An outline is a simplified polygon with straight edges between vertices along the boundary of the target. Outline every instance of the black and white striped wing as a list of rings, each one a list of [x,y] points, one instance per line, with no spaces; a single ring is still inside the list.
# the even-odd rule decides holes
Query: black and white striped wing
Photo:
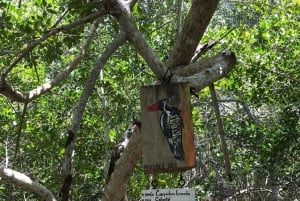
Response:
[[[170,149],[174,156],[176,160],[184,160],[185,157],[183,149],[182,140],[182,125],[183,127],[181,116],[172,114],[168,111],[166,111],[161,114],[160,123],[161,129],[169,145]]]

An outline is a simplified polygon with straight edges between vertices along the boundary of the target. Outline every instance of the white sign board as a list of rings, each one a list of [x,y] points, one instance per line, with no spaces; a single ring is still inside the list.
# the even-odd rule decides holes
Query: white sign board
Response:
[[[156,189],[146,190],[142,190],[142,196],[141,201],[195,201],[195,190],[191,188],[179,188],[177,189]]]

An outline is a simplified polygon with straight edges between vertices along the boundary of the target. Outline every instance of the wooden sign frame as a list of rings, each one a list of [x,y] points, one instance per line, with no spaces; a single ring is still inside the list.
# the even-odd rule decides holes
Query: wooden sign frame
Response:
[[[196,163],[196,158],[194,142],[194,137],[192,119],[190,101],[190,86],[186,83],[172,83],[172,84],[145,86],[141,88],[141,93],[142,129],[142,148],[143,168],[145,173],[153,173],[180,172],[195,167]]]

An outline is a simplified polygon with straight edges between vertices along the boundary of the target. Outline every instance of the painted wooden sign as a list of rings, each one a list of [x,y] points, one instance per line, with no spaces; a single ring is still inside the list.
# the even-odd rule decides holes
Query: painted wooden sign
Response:
[[[156,189],[146,190],[142,190],[142,196],[141,201],[195,201],[195,190],[190,188],[180,188],[178,189]]]
[[[141,88],[142,132],[142,148],[143,168],[145,173],[180,172],[195,167],[196,162],[194,142],[194,137],[191,112],[190,103],[190,89],[188,84],[184,83],[177,83],[174,84],[147,86]]]

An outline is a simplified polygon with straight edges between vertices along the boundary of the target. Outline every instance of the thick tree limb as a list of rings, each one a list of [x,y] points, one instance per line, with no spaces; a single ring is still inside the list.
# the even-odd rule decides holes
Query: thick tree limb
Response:
[[[164,65],[159,59],[154,52],[142,35],[138,29],[134,21],[130,12],[130,9],[128,5],[125,1],[121,0],[116,0],[110,1],[106,0],[105,3],[106,7],[109,11],[111,13],[116,17],[120,25],[121,30],[125,32],[128,39],[130,41],[137,51],[144,59],[147,63],[158,79],[162,78],[167,69]]]
[[[221,53],[217,55],[216,56],[205,59],[202,60],[188,65],[182,66],[178,66],[173,69],[173,71],[176,75],[180,76],[185,77],[191,76],[201,72],[209,68],[211,68],[217,65],[224,66],[234,66],[236,62],[235,56],[234,58],[232,54],[227,54]]]
[[[194,53],[214,13],[220,0],[193,0],[191,8],[186,18],[180,34],[178,39],[175,43],[173,50],[170,55],[166,62],[166,66],[171,68],[176,66],[189,64]]]
[[[210,68],[207,69],[199,73],[189,77],[180,77],[174,74],[173,78],[172,78],[174,82],[189,82],[191,87],[195,88],[196,92],[202,89],[212,83],[228,75],[229,73],[233,68],[237,61],[234,53],[232,52],[225,52],[221,54],[223,54],[223,58],[227,58],[223,62],[217,63]]]
[[[87,54],[88,49],[96,33],[96,31],[98,27],[99,21],[96,21],[80,52],[76,57],[65,69],[60,72],[50,81],[46,83],[45,83],[39,87],[28,92],[23,93],[18,91],[11,86],[6,82],[6,78],[3,74],[0,81],[0,93],[12,101],[21,102],[29,102],[34,99],[44,94],[56,86],[68,76],[78,65],[81,61],[83,59],[84,59]]]
[[[70,128],[68,132],[68,136],[65,149],[64,158],[62,162],[62,170],[61,172],[62,176],[59,197],[59,201],[68,201],[69,197],[69,193],[72,181],[72,163],[74,148],[76,137],[77,131],[82,120],[83,113],[89,98],[94,88],[96,81],[101,70],[106,63],[109,58],[126,40],[125,33],[121,32],[112,42],[113,43],[109,44],[104,52],[100,57],[97,62],[95,66],[92,70],[86,82],[82,95],[77,103]]]
[[[116,163],[120,158],[122,153],[123,153],[127,146],[132,135],[133,131],[133,127],[136,125],[139,125],[137,126],[141,127],[141,122],[135,121],[133,122],[132,122],[124,134],[122,138],[122,141],[116,145],[114,150],[113,151],[111,155],[111,158],[107,175],[106,182],[107,183],[109,183],[111,174],[113,173]]]
[[[134,120],[130,125],[124,134],[122,138],[122,141],[117,144],[111,155],[111,158],[109,168],[107,174],[106,183],[109,183],[111,175],[113,172],[115,168],[116,163],[120,158],[122,154],[126,148],[133,133],[133,130],[134,126],[139,126],[137,127],[141,128],[141,122],[136,120]]]
[[[0,167],[0,179],[2,179],[6,181],[24,189],[35,194],[41,198],[41,200],[50,201],[55,201],[57,200],[50,190],[49,192],[49,190],[46,187],[39,183],[32,180],[27,176],[21,173],[8,168]]]
[[[132,135],[131,136],[129,142],[123,143],[122,146],[127,145],[126,147],[123,147],[124,151],[121,156],[118,160],[114,165],[114,170],[111,175],[105,191],[105,201],[119,201],[123,200],[126,194],[127,187],[127,183],[129,178],[132,174],[137,163],[140,160],[142,152],[141,147],[141,134],[140,127],[135,123],[131,128]]]

